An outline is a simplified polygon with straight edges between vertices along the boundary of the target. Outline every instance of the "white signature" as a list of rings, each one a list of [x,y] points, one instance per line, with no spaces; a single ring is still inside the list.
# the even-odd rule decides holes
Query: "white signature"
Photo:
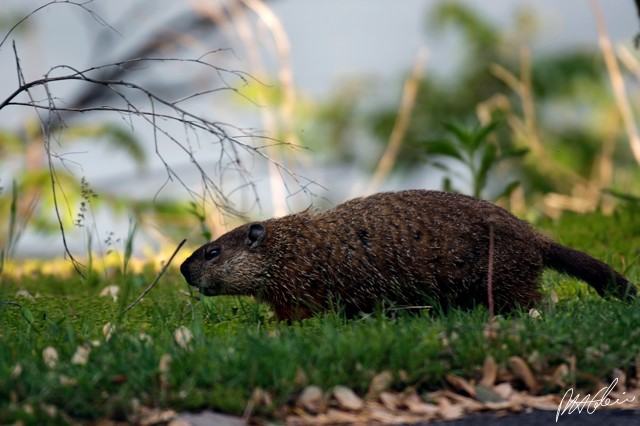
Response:
[[[559,417],[565,413],[570,414],[577,410],[580,414],[584,408],[588,414],[592,414],[594,412],[600,407],[611,405],[622,404],[635,401],[635,395],[629,399],[626,398],[622,400],[618,398],[614,399],[609,398],[609,395],[615,387],[618,382],[616,377],[609,386],[601,389],[591,397],[591,394],[587,394],[583,397],[579,394],[573,395],[574,391],[570,389],[566,391],[558,407],[556,418],[556,422],[558,422]],[[622,395],[626,394],[622,391]],[[567,400],[565,405],[563,406],[566,400]]]

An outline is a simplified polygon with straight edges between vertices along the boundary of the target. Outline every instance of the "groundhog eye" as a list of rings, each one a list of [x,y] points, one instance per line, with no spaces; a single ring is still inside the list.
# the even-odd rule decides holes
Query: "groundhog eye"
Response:
[[[216,247],[212,248],[210,248],[205,251],[204,256],[205,260],[211,260],[215,258],[220,255],[221,251],[221,249]]]

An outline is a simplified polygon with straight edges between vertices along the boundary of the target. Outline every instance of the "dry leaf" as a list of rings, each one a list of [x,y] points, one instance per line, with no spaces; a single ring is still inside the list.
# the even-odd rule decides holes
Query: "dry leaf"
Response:
[[[11,372],[11,376],[14,380],[15,379],[20,376],[23,370],[22,364],[18,363],[12,368]]]
[[[59,377],[59,381],[61,385],[66,386],[74,386],[78,384],[77,379],[68,377],[69,376],[61,375]]]
[[[297,367],[295,376],[294,380],[294,384],[301,387],[306,385],[308,383],[308,379],[306,374],[302,368],[301,367]]]
[[[49,417],[53,419],[54,418],[58,415],[58,411],[57,407],[53,406],[54,405],[46,404],[41,402],[40,405],[41,410],[46,413]]]
[[[332,392],[334,397],[340,408],[352,411],[356,411],[361,410],[364,406],[362,399],[355,394],[352,390],[344,386],[335,386]]]
[[[164,354],[160,357],[159,364],[159,370],[160,374],[159,378],[160,382],[160,387],[165,390],[168,386],[168,374],[170,371],[170,364],[172,359],[170,355]]]
[[[72,355],[71,363],[77,365],[86,365],[88,361],[89,355],[91,351],[91,347],[87,344],[82,345],[78,346],[73,356]]]
[[[322,424],[361,424],[362,420],[357,414],[335,409],[329,409],[326,414],[322,416],[327,420]]]
[[[438,401],[438,408],[440,416],[445,420],[453,420],[461,418],[464,414],[463,409],[461,405],[453,404],[445,397],[441,397]]]
[[[170,421],[176,417],[177,413],[173,410],[169,409],[165,410],[157,408],[150,409],[146,408],[148,409],[142,410],[142,417],[139,424],[143,426],[148,426],[168,423]]]
[[[398,407],[402,404],[402,400],[400,396],[396,393],[386,391],[382,391],[378,397],[386,409],[390,411],[397,411]]]
[[[366,399],[374,399],[378,397],[380,393],[388,389],[391,384],[393,380],[393,376],[390,371],[386,370],[376,375],[372,380],[367,393]]]
[[[476,400],[466,396],[462,395],[456,393],[451,391],[445,390],[442,394],[447,397],[455,403],[458,403],[455,405],[460,405],[464,412],[471,412],[478,411],[484,409],[484,405]]]
[[[551,378],[552,383],[556,385],[561,388],[565,388],[566,384],[564,380],[569,374],[569,369],[567,365],[563,363],[556,367],[553,372]]]
[[[273,404],[273,399],[270,393],[259,387],[257,387],[253,390],[250,401],[253,406],[269,406]]]
[[[179,328],[174,331],[174,338],[177,344],[182,348],[186,350],[190,349],[190,342],[193,338],[192,332],[188,328],[184,326],[180,326]]]
[[[514,392],[512,385],[509,383],[502,383],[493,387],[493,391],[497,393],[502,399],[506,400],[510,399]]]
[[[491,388],[495,383],[497,375],[497,366],[494,358],[490,354],[484,360],[482,377],[479,383],[479,385],[483,386],[487,388]]]
[[[119,291],[120,290],[118,286],[114,285],[110,285],[102,289],[100,293],[99,294],[100,297],[111,297],[113,301],[113,302],[117,302]]]
[[[462,390],[472,397],[475,397],[476,394],[475,389],[470,383],[461,377],[454,375],[446,375],[445,379],[453,386],[458,390]]]
[[[324,395],[322,391],[319,387],[314,385],[312,385],[305,387],[298,399],[298,403],[308,411],[314,414],[324,412],[326,409],[326,403]]]
[[[377,424],[383,424],[388,425],[395,424],[410,423],[401,417],[392,413],[381,407],[368,407],[368,412],[370,419],[374,421]]]
[[[626,375],[622,370],[618,368],[614,368],[612,373],[612,377],[615,381],[617,378],[617,382],[614,388],[614,391],[619,392],[626,392],[627,388],[626,383],[627,382]]]
[[[532,308],[528,311],[529,317],[536,319],[541,318],[542,316],[541,312],[538,309]]]
[[[104,337],[106,341],[109,341],[116,330],[116,325],[109,322],[103,326],[102,331]]]
[[[522,358],[515,356],[511,356],[508,361],[508,366],[509,368],[517,378],[521,380],[530,391],[535,393],[540,389],[540,385],[534,376],[526,362]]]
[[[142,342],[149,344],[152,344],[153,342],[153,341],[152,337],[147,334],[143,332],[142,332],[138,335],[138,339],[141,343]]]
[[[437,413],[439,411],[439,407],[435,405],[427,403],[414,392],[416,391],[412,391],[403,398],[403,404],[408,408],[410,412],[421,415]]]
[[[34,301],[35,299],[33,295],[29,292],[26,290],[22,289],[17,291],[15,296],[16,298],[21,297],[25,298],[31,301]]]
[[[190,422],[186,420],[178,418],[171,420],[168,424],[168,426],[193,426],[193,423]]]
[[[58,361],[59,357],[57,352],[55,348],[54,348],[50,346],[44,349],[42,354],[45,365],[49,368],[54,368],[56,365]]]

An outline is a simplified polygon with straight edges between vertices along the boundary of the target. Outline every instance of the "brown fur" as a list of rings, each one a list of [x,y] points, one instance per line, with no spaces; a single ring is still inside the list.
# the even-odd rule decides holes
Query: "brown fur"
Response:
[[[536,232],[525,222],[491,203],[458,194],[421,190],[411,190],[354,199],[322,213],[304,212],[241,226],[196,250],[180,267],[189,285],[197,286],[204,295],[251,295],[272,305],[278,318],[288,320],[307,317],[338,304],[349,314],[372,311],[385,300],[399,306],[433,303],[465,307],[487,303],[487,279],[490,226],[494,229],[493,280],[494,301],[498,310],[506,311],[518,306],[529,307],[541,299],[539,279],[544,267],[550,267],[585,280],[602,295],[609,291],[620,297],[632,297],[637,291],[626,279],[604,263],[584,253],[560,245]]]

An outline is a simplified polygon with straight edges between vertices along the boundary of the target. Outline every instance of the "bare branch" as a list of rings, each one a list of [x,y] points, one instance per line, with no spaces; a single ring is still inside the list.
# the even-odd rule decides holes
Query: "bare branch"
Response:
[[[172,254],[169,259],[164,265],[159,273],[150,285],[128,306],[120,314],[125,314],[138,303],[148,294],[157,283],[162,276],[166,271],[176,255],[181,248],[186,242],[186,238],[179,243],[179,244]]]
[[[119,34],[117,30],[111,26],[93,11],[85,6],[85,5],[93,2],[93,0],[87,0],[83,2],[77,2],[70,0],[54,0],[39,7],[33,10],[28,14],[13,25],[4,36],[0,42],[0,48],[2,47],[12,32],[38,12],[50,6],[57,4],[68,4],[79,7],[91,15],[94,20],[100,24],[107,27],[115,33]]]

